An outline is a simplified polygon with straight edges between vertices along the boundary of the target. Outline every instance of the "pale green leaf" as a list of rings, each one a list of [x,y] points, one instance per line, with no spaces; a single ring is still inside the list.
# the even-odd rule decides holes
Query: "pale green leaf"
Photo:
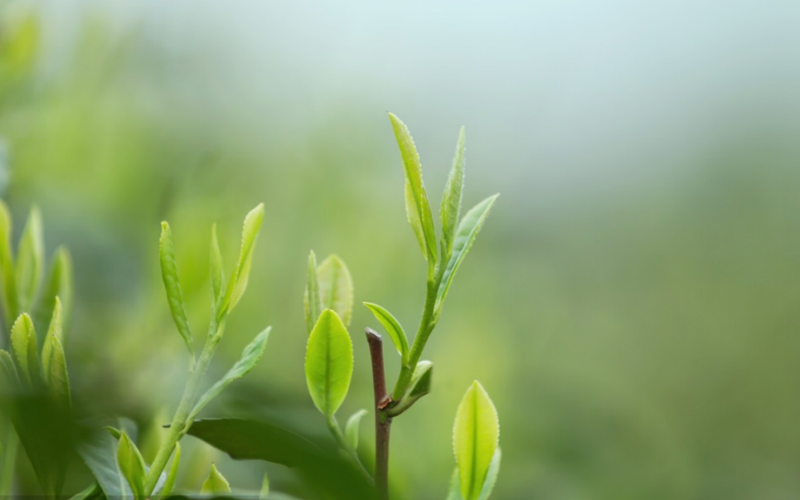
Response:
[[[28,311],[36,294],[40,281],[44,258],[44,247],[41,214],[37,207],[32,207],[18,247],[16,267],[16,280],[18,292],[20,311]]]
[[[307,283],[304,295],[304,310],[308,333],[310,334],[318,318],[322,308],[320,299],[318,275],[317,274],[317,266],[315,254],[311,250],[308,260]]]
[[[210,473],[203,483],[201,490],[201,494],[208,495],[225,495],[231,493],[230,485],[223,475],[219,472],[214,464],[212,464]]]
[[[234,309],[244,293],[248,283],[255,243],[263,221],[264,213],[264,207],[263,203],[257,206],[246,215],[243,226],[241,246],[238,261],[230,280],[227,291],[225,300],[221,309],[224,314]]]
[[[440,212],[442,227],[442,249],[443,259],[448,258],[452,251],[453,243],[458,222],[461,204],[463,187],[465,172],[464,165],[465,131],[464,127],[461,127],[452,167],[445,188],[441,204]]]
[[[25,380],[31,383],[38,379],[41,369],[39,365],[38,348],[34,326],[30,317],[26,312],[17,319],[12,328],[11,335],[11,340],[12,348],[17,365]]]
[[[4,350],[0,349],[0,368],[2,371],[4,382],[2,383],[8,383],[16,385],[20,382],[17,371],[10,353]]]
[[[462,497],[466,500],[477,500],[485,482],[490,465],[498,447],[499,435],[499,422],[496,410],[487,393],[476,380],[470,387],[464,396],[459,406],[455,421],[453,438],[455,455],[459,473]]]
[[[45,380],[48,381],[49,377],[51,362],[53,356],[54,338],[63,344],[63,308],[59,297],[56,297],[51,320],[50,319],[48,330],[43,343],[42,352],[42,360],[43,372],[45,376]]]
[[[321,315],[309,337],[306,353],[305,369],[308,388],[313,401],[319,410],[326,416],[333,416],[344,400],[348,392],[353,370],[353,349],[350,337],[339,316],[332,310],[326,309]]]
[[[117,448],[117,461],[119,469],[133,492],[135,500],[144,500],[146,496],[144,483],[146,472],[144,461],[137,447],[123,430]]]
[[[223,298],[222,293],[223,293],[224,281],[223,261],[217,235],[217,227],[214,223],[212,227],[210,247],[210,269],[213,311],[216,313]]]
[[[60,299],[63,309],[61,315],[64,330],[69,324],[72,302],[72,293],[73,289],[72,280],[72,263],[70,255],[66,248],[59,246],[52,260],[49,276],[43,289],[37,301],[34,318],[34,324],[37,331],[46,331],[49,327],[49,322],[53,314],[56,298]]]
[[[493,457],[488,470],[485,481],[478,500],[488,500],[495,486],[499,472],[502,457],[501,448],[498,447]]]
[[[321,310],[330,309],[338,314],[345,326],[349,326],[351,320],[353,305],[353,282],[349,271],[343,260],[336,255],[330,255],[317,267],[317,275]]]
[[[364,305],[372,312],[375,317],[382,325],[387,332],[398,352],[401,356],[403,366],[409,362],[409,348],[408,340],[404,330],[397,319],[387,310],[381,306],[373,303],[364,302]]]
[[[259,496],[259,500],[265,500],[268,498],[270,489],[269,478],[267,474],[265,473],[262,481],[262,485]]]
[[[14,261],[10,242],[12,225],[10,215],[7,207],[5,203],[0,200],[0,273],[2,273],[2,293],[3,309],[5,317],[9,323],[12,319],[17,317],[19,313],[18,298]]]
[[[166,221],[162,223],[162,231],[160,239],[160,255],[161,271],[170,310],[176,326],[188,349],[190,354],[194,357],[194,344],[193,337],[186,313],[184,302],[174,251],[174,246],[172,234],[169,224]]]
[[[458,472],[458,468],[456,468],[451,476],[447,498],[447,500],[463,500],[460,490],[460,481]]]
[[[161,498],[168,498],[173,491],[179,468],[181,456],[181,450],[180,443],[176,443],[171,465],[164,485],[160,493]]]
[[[192,421],[207,404],[215,398],[229,385],[236,380],[241,378],[251,371],[257,364],[263,354],[271,328],[272,327],[268,327],[256,336],[254,340],[245,347],[239,359],[233,367],[200,398],[192,410],[187,420]]]
[[[413,373],[407,398],[414,400],[418,399],[428,394],[431,390],[433,369],[433,363],[424,359],[418,363]]]
[[[354,450],[358,448],[360,421],[368,413],[366,410],[362,409],[353,414],[347,421],[345,429],[345,436],[347,441]]]
[[[447,263],[438,291],[434,310],[439,313],[456,273],[475,240],[493,205],[499,195],[493,195],[478,204],[466,213],[459,225],[454,240],[452,253]]]
[[[394,114],[388,113],[401,154],[403,162],[407,184],[406,205],[407,215],[430,266],[435,265],[437,258],[436,239],[431,210],[426,191],[423,182],[421,164],[419,156],[409,131],[405,124]]]

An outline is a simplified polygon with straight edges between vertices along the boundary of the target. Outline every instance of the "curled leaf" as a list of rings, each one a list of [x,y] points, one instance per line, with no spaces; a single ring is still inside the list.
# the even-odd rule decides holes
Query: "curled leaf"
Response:
[[[461,493],[464,500],[478,500],[487,477],[488,470],[498,447],[499,435],[499,423],[496,410],[489,396],[480,384],[476,380],[470,387],[463,398],[459,406],[456,417],[453,436],[454,448],[460,480]]]
[[[220,312],[224,314],[233,310],[245,292],[248,282],[256,240],[262,224],[264,215],[264,205],[261,203],[246,215],[243,225],[242,238],[238,261],[230,280],[224,301]]]
[[[11,336],[12,349],[19,369],[27,383],[31,383],[38,379],[41,370],[39,365],[38,348],[33,322],[28,314],[24,313],[17,320],[12,327]]]
[[[336,255],[330,255],[317,267],[317,275],[319,290],[320,309],[331,309],[337,313],[345,326],[349,326],[352,314],[353,302],[353,282],[349,271],[343,260]]]
[[[172,234],[169,224],[166,221],[162,223],[162,231],[160,241],[160,258],[162,278],[164,283],[170,310],[176,326],[188,349],[190,354],[194,357],[194,352],[193,337],[186,313],[178,272],[174,251],[174,246]]]
[[[353,414],[347,421],[345,429],[345,436],[347,441],[353,449],[357,449],[359,438],[359,431],[361,419],[368,413],[366,410],[362,409]]]
[[[381,306],[373,303],[365,302],[364,305],[372,312],[375,317],[382,325],[387,332],[401,357],[403,365],[407,365],[409,354],[409,346],[406,334],[399,322],[390,312]]]
[[[349,388],[353,370],[353,349],[351,339],[340,318],[333,310],[326,309],[321,315],[309,337],[306,353],[305,368],[308,389],[313,401],[319,410],[326,416],[330,417],[334,415],[346,397]]]

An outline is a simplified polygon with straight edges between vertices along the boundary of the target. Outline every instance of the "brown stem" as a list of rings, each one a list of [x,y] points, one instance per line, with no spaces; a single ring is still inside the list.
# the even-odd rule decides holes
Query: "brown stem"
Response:
[[[381,335],[367,327],[366,335],[369,346],[372,365],[375,406],[376,453],[375,478],[378,494],[382,500],[389,500],[388,485],[388,469],[391,419],[384,410],[391,403],[391,398],[387,393]]]

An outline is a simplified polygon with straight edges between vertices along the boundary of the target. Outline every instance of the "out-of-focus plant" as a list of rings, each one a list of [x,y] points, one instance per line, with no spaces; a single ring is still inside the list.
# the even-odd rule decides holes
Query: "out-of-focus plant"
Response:
[[[5,204],[0,201],[0,271],[4,333],[2,340],[8,350],[0,349],[0,386],[3,396],[0,418],[0,496],[10,496],[18,447],[21,442],[45,493],[49,495],[59,495],[64,481],[66,445],[69,441],[68,430],[71,403],[70,388],[64,351],[64,333],[67,327],[72,298],[72,267],[69,253],[62,246],[55,251],[47,278],[43,280],[44,268],[44,242],[41,215],[36,206],[31,210],[15,254],[11,248],[11,217]],[[47,332],[43,340],[38,338],[37,332]]]

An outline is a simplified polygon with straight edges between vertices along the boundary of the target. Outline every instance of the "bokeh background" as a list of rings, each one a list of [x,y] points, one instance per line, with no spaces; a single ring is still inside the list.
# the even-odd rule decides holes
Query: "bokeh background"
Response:
[[[64,243],[74,254],[77,308],[66,348],[73,388],[85,406],[135,419],[143,428],[167,421],[182,388],[187,360],[167,308],[157,263],[159,221],[171,221],[193,327],[201,333],[208,316],[207,251],[210,224],[217,221],[228,266],[233,266],[242,216],[262,200],[267,212],[247,294],[230,322],[213,370],[225,371],[249,339],[269,323],[275,327],[263,361],[206,415],[255,413],[307,415],[307,425],[324,431],[306,391],[303,370],[305,335],[302,300],[307,252],[337,253],[348,263],[356,285],[356,300],[382,303],[413,331],[422,308],[425,265],[404,214],[402,168],[385,111],[394,111],[408,124],[420,150],[428,193],[437,207],[461,124],[467,129],[466,206],[498,191],[503,194],[457,278],[425,357],[436,362],[435,392],[394,424],[392,476],[399,498],[443,499],[452,469],[451,427],[458,401],[472,379],[481,380],[499,408],[504,461],[495,495],[499,499],[599,500],[794,499],[800,496],[800,12],[797,1],[737,2],[290,2],[94,1],[30,2],[0,1],[0,132],[3,138],[2,194],[13,210],[18,235],[31,204],[43,208],[48,251]],[[256,489],[266,468],[276,489],[291,488],[292,476],[279,467],[236,462],[186,437],[193,458],[179,477],[182,488],[197,489],[212,460],[238,489]],[[377,326],[367,310],[358,306],[351,329],[356,351],[356,376],[341,417],[371,404],[371,385],[363,326]],[[396,357],[387,345],[390,374],[397,373]],[[365,423],[361,439],[371,442],[371,426]]]

